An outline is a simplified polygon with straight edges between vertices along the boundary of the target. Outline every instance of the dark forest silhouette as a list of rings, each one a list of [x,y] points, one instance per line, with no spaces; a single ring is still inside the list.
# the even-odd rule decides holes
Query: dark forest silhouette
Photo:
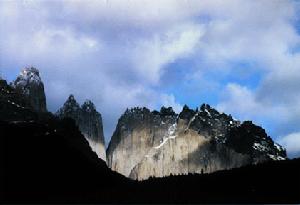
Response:
[[[1,178],[1,200],[6,203],[41,202],[47,202],[51,203],[58,202],[88,202],[121,203],[165,203],[222,202],[231,202],[240,203],[244,202],[293,203],[300,202],[300,185],[299,180],[300,166],[300,159],[271,162],[254,166],[249,166],[226,171],[222,171],[210,174],[191,174],[187,176],[174,176],[152,179],[140,182],[133,181],[109,169],[104,162],[97,158],[96,154],[92,151],[72,119],[59,120],[54,118],[45,122],[0,122],[1,146],[1,167],[4,167],[4,172]]]

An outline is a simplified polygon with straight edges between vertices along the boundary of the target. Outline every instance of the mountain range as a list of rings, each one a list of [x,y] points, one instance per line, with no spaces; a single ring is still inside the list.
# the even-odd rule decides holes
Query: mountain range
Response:
[[[39,72],[34,68],[25,68],[10,86],[5,80],[0,79],[0,129],[3,155],[1,159],[4,169],[1,175],[1,197],[4,202],[67,202],[71,201],[82,202],[173,202],[271,202],[275,203],[290,202],[300,202],[299,172],[300,159],[289,160],[283,147],[277,144],[266,134],[265,130],[249,121],[241,122],[205,104],[194,110],[184,106],[180,113],[176,114],[171,107],[162,107],[160,111],[151,111],[146,108],[128,108],[120,118],[105,153],[102,118],[92,102],[87,100],[80,106],[72,94],[55,114],[47,112],[44,88]]]
[[[160,112],[150,110],[146,108],[138,108],[128,109],[120,118],[107,150],[107,162],[109,167],[122,174],[133,179],[143,180],[152,177],[162,177],[171,175],[178,175],[192,173],[210,173],[219,170],[229,169],[244,166],[250,164],[255,164],[273,160],[282,160],[286,159],[286,153],[285,149],[275,142],[266,134],[265,130],[249,121],[241,122],[233,119],[230,115],[220,113],[205,103],[198,109],[194,110],[184,106],[182,111],[177,115],[170,106],[169,108],[162,107]]]

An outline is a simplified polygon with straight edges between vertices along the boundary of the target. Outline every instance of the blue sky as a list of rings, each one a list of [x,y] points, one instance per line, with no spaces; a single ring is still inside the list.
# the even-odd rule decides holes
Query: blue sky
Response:
[[[236,118],[243,120],[251,120],[264,127],[272,138],[286,147],[290,157],[300,156],[300,29],[300,1],[276,0],[230,0],[226,1],[216,0],[164,1],[134,0],[40,1],[27,0],[13,1],[0,1],[0,74],[11,82],[23,67],[32,65],[40,70],[45,86],[49,111],[55,112],[72,92],[80,103],[87,99],[91,99],[103,116],[106,141],[109,140],[119,117],[127,107],[146,106],[152,109],[158,109],[162,106],[172,106],[178,113],[184,104],[194,108],[204,103],[208,103],[220,110],[231,114]]]

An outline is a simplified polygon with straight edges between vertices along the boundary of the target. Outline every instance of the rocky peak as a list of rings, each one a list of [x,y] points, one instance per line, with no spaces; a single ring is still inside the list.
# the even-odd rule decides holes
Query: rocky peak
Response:
[[[261,127],[255,125],[251,122],[245,122],[241,124],[238,120],[233,119],[231,115],[219,112],[207,104],[202,104],[200,107],[194,110],[185,105],[179,115],[175,113],[171,107],[161,107],[160,112],[138,107],[126,110],[119,120],[115,131],[112,137],[107,150],[107,158],[108,166],[114,170],[126,176],[136,179],[146,179],[151,176],[159,177],[177,174],[212,172],[217,170],[228,169],[245,165],[271,160],[281,160],[287,158],[283,148],[272,141]]]
[[[71,94],[63,105],[63,107],[58,110],[56,114],[58,116],[62,118],[66,118],[66,117],[74,119],[77,123],[79,120],[81,112],[80,107],[80,106],[77,102],[74,96]]]
[[[63,108],[67,111],[67,110],[71,110],[78,111],[80,107],[80,106],[77,102],[74,96],[74,95],[71,94],[68,98],[64,104]]]
[[[180,112],[179,117],[180,119],[184,119],[189,120],[197,113],[192,109],[191,109],[186,105],[184,105],[183,108],[184,109]]]
[[[105,148],[105,144],[103,130],[103,126],[101,114],[97,112],[96,108],[92,101],[86,100],[81,107],[72,94],[71,94],[66,101],[63,106],[63,107],[58,110],[56,114],[58,116],[61,118],[66,118],[66,117],[74,119],[80,130],[87,140],[91,146],[92,150],[96,152],[99,158],[106,160]]]
[[[128,107],[123,115],[125,117],[132,117],[141,115],[146,114],[150,114],[150,110],[145,107],[133,107],[135,108],[130,108],[129,110]]]
[[[169,107],[167,108],[163,106],[164,107],[161,107],[160,111],[160,115],[163,116],[172,116],[177,114],[174,112],[172,107]]]
[[[29,100],[34,110],[40,112],[45,112],[47,111],[46,106],[46,98],[44,90],[44,86],[39,73],[38,69],[37,69],[33,67],[27,67],[22,70],[19,75],[16,79],[12,84],[13,87],[20,92],[25,95]]]
[[[31,83],[37,84],[41,84],[42,82],[38,69],[37,69],[33,67],[25,67],[20,73],[16,80],[16,86],[21,85],[25,86]]]
[[[92,101],[88,100],[86,100],[81,107],[82,110],[88,112],[96,112],[96,110],[95,106]]]
[[[0,78],[0,84],[1,88],[7,87],[8,85],[7,86],[7,81],[1,78],[1,75]]]
[[[245,121],[239,126],[232,128],[228,133],[226,137],[226,144],[237,152],[240,153],[249,154],[253,160],[253,164],[263,160],[281,160],[286,158],[286,150],[281,146],[274,142],[267,134],[263,128],[252,123],[252,121]]]
[[[179,115],[179,119],[187,120],[188,124],[186,129],[191,129],[196,131],[200,134],[204,136],[212,138],[216,138],[220,142],[225,140],[225,136],[229,129],[232,127],[238,126],[240,122],[233,119],[231,115],[227,115],[223,113],[219,113],[218,111],[207,104],[202,104],[199,109],[197,108],[194,110],[185,105],[182,111]]]
[[[208,104],[203,103],[200,107],[200,110],[205,111],[206,110],[210,110],[214,108],[210,108],[212,107]]]
[[[64,102],[65,107],[75,108],[79,107],[79,105],[76,100],[74,96],[74,95],[71,94],[68,98],[65,103]]]
[[[70,94],[66,102],[71,102],[75,101],[76,103],[76,100],[73,94]]]

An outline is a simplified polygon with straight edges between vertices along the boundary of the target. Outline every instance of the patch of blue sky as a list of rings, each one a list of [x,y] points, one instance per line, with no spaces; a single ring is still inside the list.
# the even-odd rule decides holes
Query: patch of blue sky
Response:
[[[264,75],[264,73],[255,62],[247,61],[241,61],[231,62],[229,71],[224,75],[218,75],[218,72],[214,70],[202,69],[201,72],[197,72],[195,61],[188,59],[190,60],[179,60],[167,66],[163,75],[162,75],[160,87],[156,88],[166,93],[174,95],[177,102],[183,105],[186,104],[190,107],[195,108],[199,106],[203,103],[207,103],[213,105],[217,105],[223,90],[227,84],[232,83],[238,84],[246,87],[251,90],[256,89]]]
[[[204,14],[200,14],[202,15],[198,15],[198,16],[194,18],[198,21],[197,22],[205,24],[210,22],[210,21],[214,19],[210,16],[212,15]]]
[[[293,46],[287,51],[291,54],[299,54],[300,52],[300,42],[299,44]]]
[[[260,68],[260,65],[253,61],[244,60],[240,60],[240,61],[231,62],[230,64],[231,68],[229,73],[228,73],[221,79],[220,80],[220,84],[225,85],[229,83],[233,83],[238,84],[242,86],[244,86],[251,90],[253,90],[257,88],[265,74],[266,74],[264,70]]]
[[[0,73],[3,78],[9,82],[14,81],[16,77],[20,71],[20,69],[25,65],[20,65],[22,64],[15,61],[9,61],[5,60],[5,61],[0,59]]]
[[[294,5],[295,7],[294,6],[297,15],[295,16],[297,17],[293,18],[291,23],[292,23],[298,34],[300,34],[300,14],[299,16],[300,12],[300,1],[298,0],[296,0]]]
[[[195,108],[199,106],[203,103],[216,104],[218,99],[217,100],[218,95],[214,92],[211,92],[202,85],[203,82],[194,77],[195,73],[195,62],[190,59],[182,59],[177,61],[166,66],[165,70],[162,76],[160,86],[155,88],[165,93],[174,95],[176,101],[182,105],[186,104],[187,105],[192,108]],[[205,83],[211,79],[204,79]]]

